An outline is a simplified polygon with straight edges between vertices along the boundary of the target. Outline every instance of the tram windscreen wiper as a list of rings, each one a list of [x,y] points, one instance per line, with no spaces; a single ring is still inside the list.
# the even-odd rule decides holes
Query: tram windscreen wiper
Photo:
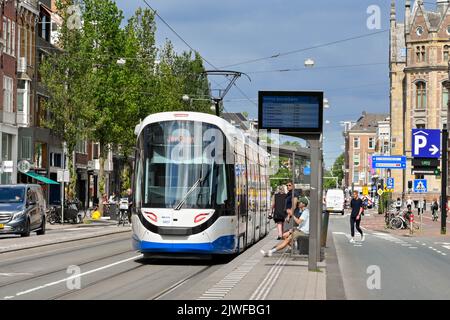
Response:
[[[189,196],[198,186],[202,181],[203,183],[204,178],[202,177],[200,177],[189,190],[180,202],[175,206],[174,210],[180,210],[183,205],[186,201]]]

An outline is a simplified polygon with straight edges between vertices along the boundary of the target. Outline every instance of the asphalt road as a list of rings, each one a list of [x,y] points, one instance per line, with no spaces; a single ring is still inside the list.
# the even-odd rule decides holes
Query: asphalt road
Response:
[[[177,290],[189,290],[189,283],[216,270],[221,264],[213,264],[209,261],[166,260],[162,261],[144,260],[140,254],[131,249],[131,232],[102,237],[15,252],[0,254],[0,299],[12,300],[17,299],[81,299],[85,300],[98,299],[134,299],[138,300],[153,299],[161,299]]]
[[[353,244],[349,243],[350,235],[349,216],[342,217],[334,216],[330,218],[330,228],[332,232],[340,269],[343,279],[346,298],[352,300],[407,300],[412,299],[429,300],[450,299],[450,279],[449,275],[450,263],[450,243],[441,242],[436,238],[424,238],[416,237],[394,236],[386,233],[366,231],[366,240],[361,243],[359,235],[356,236],[357,242]]]

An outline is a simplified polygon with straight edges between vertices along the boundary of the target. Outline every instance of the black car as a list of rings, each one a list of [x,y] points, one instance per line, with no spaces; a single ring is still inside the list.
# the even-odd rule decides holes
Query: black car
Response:
[[[39,235],[45,234],[46,218],[46,205],[41,186],[37,185],[30,185],[0,185],[0,234],[19,234],[24,237],[28,237],[33,230]]]

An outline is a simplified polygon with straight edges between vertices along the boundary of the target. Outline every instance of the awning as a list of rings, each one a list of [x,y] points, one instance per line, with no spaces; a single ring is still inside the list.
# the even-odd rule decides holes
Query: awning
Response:
[[[40,175],[34,172],[29,172],[25,175],[32,177],[32,178],[42,182],[46,184],[60,185],[59,184],[59,183],[52,180],[46,177]]]

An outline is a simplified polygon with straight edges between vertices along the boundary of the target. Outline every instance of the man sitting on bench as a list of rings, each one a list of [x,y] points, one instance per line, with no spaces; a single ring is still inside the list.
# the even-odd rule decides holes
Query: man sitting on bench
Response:
[[[300,204],[300,209],[302,213],[300,218],[297,218],[294,214],[293,216],[294,220],[298,226],[298,227],[290,231],[287,237],[278,245],[273,249],[272,249],[267,252],[261,249],[261,253],[265,256],[272,256],[273,253],[281,250],[285,248],[290,245],[291,241],[296,241],[300,237],[304,236],[309,237],[309,219],[310,213],[308,207],[308,201],[305,197],[299,200]]]

